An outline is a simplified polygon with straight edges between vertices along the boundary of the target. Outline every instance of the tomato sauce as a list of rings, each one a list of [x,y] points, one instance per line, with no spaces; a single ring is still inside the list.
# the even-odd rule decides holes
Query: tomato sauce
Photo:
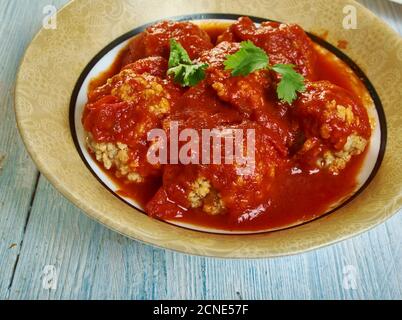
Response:
[[[104,85],[109,78],[120,72],[124,64],[124,60],[125,60],[129,52],[129,48],[127,47],[126,47],[118,53],[118,54],[111,66],[96,77],[92,79],[91,80],[88,89],[88,91],[92,91],[98,87]]]
[[[250,217],[245,216],[241,224],[229,220],[224,216],[209,216],[200,211],[196,211],[190,216],[183,216],[180,221],[220,230],[237,231],[246,231],[253,232],[257,231],[282,229],[309,221],[321,216],[334,204],[340,202],[354,192],[356,187],[356,176],[361,168],[361,164],[365,154],[362,154],[352,159],[348,166],[340,175],[336,176],[327,173],[321,172],[313,174],[303,173],[292,173],[292,168],[288,168],[280,173],[271,189],[271,193],[266,203],[266,207],[261,212],[256,211],[249,213]]]
[[[347,40],[338,40],[338,42],[337,47],[341,49],[346,49],[348,48],[348,44],[349,44]]]
[[[178,221],[221,230],[242,231],[255,231],[279,229],[299,224],[321,216],[333,206],[340,203],[348,197],[357,189],[357,177],[366,154],[365,151],[350,160],[344,169],[337,174],[333,174],[327,170],[308,169],[289,157],[276,173],[275,179],[269,182],[271,186],[261,205],[253,209],[247,210],[236,219],[224,214],[218,215],[209,215],[199,209],[192,209],[188,213],[166,218],[170,221]],[[333,59],[331,55],[320,50],[314,45],[316,56],[314,63],[315,81],[326,80],[349,91],[360,100],[363,95],[364,85],[351,76],[346,66],[343,70]],[[114,182],[120,186],[119,194],[133,199],[143,207],[152,199],[162,185],[163,181],[161,176],[157,176],[141,184],[135,184],[127,183],[124,179],[116,177],[116,169],[104,170]],[[219,121],[232,120],[239,116],[239,110],[234,111],[227,107],[229,102],[222,101],[209,103],[212,109],[204,110],[201,100],[196,97],[197,101],[191,105],[192,110],[188,111],[188,117],[194,116],[194,123],[200,122],[208,126],[213,126]],[[133,48],[128,46],[119,55],[111,67],[91,82],[90,87],[91,91],[103,84],[112,76],[118,73],[129,59],[128,55],[132,54]],[[202,30],[208,34],[215,45],[219,38],[227,29],[228,24],[220,24],[214,23],[202,25]],[[253,116],[262,118],[273,119],[278,118],[279,128],[281,120],[285,125],[287,131],[290,124],[288,115],[281,117],[284,113],[273,107],[271,113]],[[280,132],[275,130],[272,134],[278,140],[278,144],[275,148],[280,149],[284,139]],[[208,119],[207,113],[219,114],[214,120]],[[297,140],[296,134],[291,139]],[[180,104],[173,108],[181,108]]]

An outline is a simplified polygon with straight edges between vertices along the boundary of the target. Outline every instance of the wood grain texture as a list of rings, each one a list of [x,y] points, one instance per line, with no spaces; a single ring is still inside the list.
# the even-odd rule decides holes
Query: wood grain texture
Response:
[[[0,111],[2,115],[0,122],[0,153],[6,155],[0,177],[0,298],[24,299],[237,299],[402,299],[402,215],[398,214],[385,223],[365,234],[332,246],[297,256],[262,260],[224,260],[190,256],[151,247],[125,238],[92,221],[65,199],[41,176],[35,190],[36,171],[27,156],[17,135],[14,121],[10,83],[14,80],[16,67],[25,47],[42,21],[42,7],[52,1],[4,0],[0,2],[0,62]],[[377,13],[402,34],[402,7],[384,0],[359,1]],[[54,265],[58,273],[57,290],[47,290],[43,288],[43,270],[46,265]],[[345,290],[343,284],[347,265],[356,269],[357,290]],[[58,7],[67,1],[53,1]],[[8,249],[15,242],[15,247]]]

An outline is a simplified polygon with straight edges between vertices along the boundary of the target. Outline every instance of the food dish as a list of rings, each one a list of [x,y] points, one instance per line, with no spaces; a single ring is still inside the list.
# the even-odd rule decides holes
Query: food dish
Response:
[[[227,231],[254,232],[284,228],[314,219],[349,198],[359,187],[358,177],[368,149],[373,129],[377,126],[369,93],[362,82],[347,65],[336,60],[333,55],[314,43],[299,25],[265,21],[257,25],[248,17],[241,17],[232,23],[202,23],[198,25],[188,21],[163,21],[152,25],[136,36],[120,51],[112,65],[91,81],[82,118],[87,148],[109,177],[118,184],[118,193],[132,199],[149,215],[158,219]],[[178,142],[176,137],[170,135],[173,122],[178,124],[178,136],[187,129],[194,129],[199,135],[202,145],[202,130],[253,130],[255,137],[253,155],[255,170],[248,174],[238,174],[239,162],[226,163],[228,155],[221,155],[221,161],[194,161],[190,164],[172,160],[176,156],[170,148],[165,163],[150,163],[147,157],[156,142],[147,137],[152,130],[161,129],[166,132],[168,148],[174,143],[187,144],[189,140]],[[174,55],[187,55],[192,68],[201,67],[202,76],[191,84],[171,72]],[[291,98],[280,97],[280,89],[293,86],[299,79],[301,88],[290,92]],[[246,71],[239,69],[240,75],[228,68],[229,58]],[[265,67],[251,66],[262,59],[266,59]],[[275,72],[277,67],[286,68],[286,73]],[[237,62],[242,53],[245,61]],[[208,137],[208,144],[217,143]],[[268,60],[273,69],[268,70]]]
[[[390,218],[402,206],[400,159],[401,132],[400,123],[400,103],[402,96],[399,85],[402,78],[401,39],[388,26],[356,2],[343,0],[331,2],[325,0],[275,1],[201,1],[193,2],[150,0],[145,8],[141,1],[82,0],[71,2],[58,13],[58,28],[54,30],[41,30],[29,46],[20,66],[15,93],[16,118],[21,135],[29,153],[42,174],[68,199],[91,218],[111,229],[133,239],[157,246],[187,253],[213,257],[258,258],[295,254],[343,240],[368,230]],[[362,79],[375,104],[370,109],[380,116],[371,138],[376,140],[369,145],[359,178],[359,190],[341,206],[331,209],[332,213],[295,227],[267,233],[241,235],[212,233],[195,231],[192,225],[183,228],[148,217],[129,198],[116,194],[118,187],[100,168],[87,151],[84,132],[80,131],[82,108],[86,103],[89,80],[110,66],[120,50],[126,46],[129,40],[147,27],[161,20],[190,20],[197,23],[207,21],[232,22],[245,15],[257,22],[272,20],[297,23],[307,30],[313,41],[345,63]],[[359,18],[359,28],[355,30],[342,29],[343,7],[351,4],[357,7]],[[336,48],[340,40],[348,45],[341,50]],[[315,35],[325,35],[325,41]]]

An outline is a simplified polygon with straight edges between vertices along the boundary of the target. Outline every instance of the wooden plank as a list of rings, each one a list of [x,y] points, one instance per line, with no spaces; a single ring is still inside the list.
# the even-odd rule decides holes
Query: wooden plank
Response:
[[[33,205],[9,295],[10,298],[40,299],[363,299],[402,299],[402,232],[402,214],[397,215],[384,224],[362,235],[335,245],[297,256],[262,260],[226,260],[189,256],[155,248],[130,240],[110,231],[89,219],[59,194],[41,177]],[[47,265],[55,266],[58,277],[56,290],[43,289],[44,269]],[[378,1],[362,1],[376,4],[373,8],[383,16],[392,17],[394,6],[390,4],[380,4]],[[356,271],[356,290],[344,288],[345,272],[351,268]],[[400,27],[401,23],[394,22],[394,26]]]
[[[325,248],[297,256],[266,260],[252,261],[242,261],[208,260],[206,268],[206,287],[208,288],[206,298],[229,299],[243,298],[248,299],[365,299],[393,299],[402,297],[401,274],[401,265],[402,259],[400,245],[402,237],[395,232],[401,228],[401,217],[395,217],[389,221],[388,226],[392,226],[395,233],[391,235],[387,231],[387,226],[383,225],[359,237]],[[357,290],[346,290],[343,285],[344,277],[344,270],[346,266],[355,266],[357,273]]]
[[[10,298],[23,299],[208,299],[360,299],[391,299],[402,298],[401,273],[402,267],[401,236],[402,218],[398,216],[371,231],[353,239],[325,248],[298,256],[261,260],[223,260],[189,256],[158,249],[132,241],[113,232],[90,220],[55,191],[45,179],[41,178],[11,291]],[[56,290],[45,290],[42,284],[45,265],[54,265],[58,272],[58,285]],[[343,286],[345,266],[355,266],[357,273],[357,290],[345,290]]]
[[[42,7],[49,0],[43,0],[34,2],[26,0],[22,1],[0,1],[0,37],[1,41],[0,52],[0,166],[0,291],[0,297],[6,297],[11,283],[18,258],[25,228],[29,218],[29,211],[38,177],[38,173],[27,154],[24,148],[16,128],[13,106],[14,82],[18,65],[26,46],[29,42],[40,25]]]
[[[130,240],[106,229],[85,216],[58,193],[54,189],[45,179],[41,177],[25,238],[23,249],[16,271],[10,297],[18,299],[78,299],[102,298],[115,299],[148,299],[168,297],[170,292],[178,297],[199,296],[202,289],[202,267],[199,263],[200,258],[186,256],[157,249]],[[58,273],[58,283],[57,290],[47,290],[43,288],[43,272],[46,265],[54,265]],[[182,285],[189,281],[193,282],[192,286]],[[176,288],[177,292],[171,292],[172,288]]]
[[[12,286],[10,298],[36,298],[45,299],[50,297],[52,293],[56,298],[61,296],[67,298],[77,290],[82,286],[88,288],[93,278],[93,274],[96,269],[98,252],[102,246],[101,235],[107,231],[88,219],[41,178],[31,214],[31,219],[26,231],[24,244]],[[66,270],[65,278],[61,272],[59,278],[59,285],[57,291],[44,290],[42,285],[43,275],[42,271],[46,265],[52,265],[62,272]]]

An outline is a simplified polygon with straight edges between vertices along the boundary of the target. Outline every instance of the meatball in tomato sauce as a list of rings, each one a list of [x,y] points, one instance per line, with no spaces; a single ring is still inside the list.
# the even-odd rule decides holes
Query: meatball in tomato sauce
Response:
[[[107,80],[106,84],[95,89],[89,95],[89,102],[86,107],[83,117],[84,128],[88,133],[87,141],[89,149],[96,155],[96,159],[102,163],[107,170],[114,169],[118,177],[122,177],[129,182],[142,183],[148,177],[152,177],[160,174],[160,166],[151,165],[147,160],[146,155],[151,143],[146,139],[149,131],[162,126],[162,120],[170,114],[170,110],[177,100],[180,94],[180,89],[169,80],[152,75],[146,71],[155,73],[155,69],[146,70],[141,74],[136,72],[139,66],[144,67],[143,63],[136,63],[125,68],[118,74]]]
[[[365,149],[371,134],[371,130],[367,112],[360,102],[356,99],[346,90],[327,81],[307,83],[305,92],[301,94],[295,105],[293,112],[299,121],[302,129],[306,137],[306,140],[298,155],[302,161],[306,162],[313,166],[327,168],[332,172],[337,174],[346,167],[347,163],[351,160],[352,156],[361,154]]]
[[[314,66],[316,57],[312,42],[300,26],[293,24],[286,24],[274,22],[263,22],[258,28],[251,19],[247,17],[242,17],[237,22],[230,26],[228,30],[219,37],[218,41],[223,41],[238,42],[248,40],[252,41],[259,47],[265,50],[268,54],[273,64],[292,64],[296,66],[298,71],[309,80],[315,80]]]
[[[163,21],[147,28],[146,31],[135,38],[130,45],[130,56],[126,58],[125,63],[133,62],[139,59],[152,56],[158,57],[169,58],[170,49],[169,48],[170,39],[174,39],[184,47],[188,53],[191,59],[198,58],[203,51],[214,47],[208,34],[198,26],[189,22],[183,22]]]
[[[209,215],[226,215],[234,224],[246,212],[251,211],[268,200],[271,187],[276,175],[276,170],[280,170],[285,160],[276,149],[274,143],[275,138],[264,127],[252,122],[244,121],[238,125],[212,126],[216,129],[226,133],[236,129],[245,132],[250,129],[255,132],[255,154],[250,162],[240,162],[235,159],[231,163],[225,164],[227,159],[224,155],[224,146],[222,146],[222,158],[219,164],[212,164],[169,165],[165,167],[163,178],[163,186],[147,206],[147,212],[152,216],[172,218],[184,216],[188,211],[193,209]],[[243,136],[243,145],[247,147],[247,137]],[[248,150],[242,150],[243,156],[248,157]],[[200,132],[204,126],[197,127]],[[186,127],[190,123],[182,125]],[[211,147],[211,154],[214,152]]]

